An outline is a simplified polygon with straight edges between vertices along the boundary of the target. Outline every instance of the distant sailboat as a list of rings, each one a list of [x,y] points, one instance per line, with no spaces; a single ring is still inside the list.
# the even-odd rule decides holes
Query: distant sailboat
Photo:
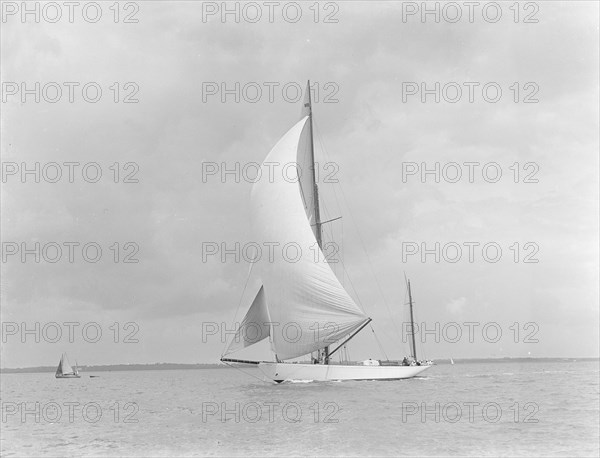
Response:
[[[451,357],[450,360],[451,365],[454,365],[455,364],[453,359]]]
[[[75,368],[70,366],[66,353],[63,353],[55,374],[55,378],[80,378],[79,372],[76,366]]]
[[[270,164],[288,165],[297,164],[284,174],[269,174],[269,180],[257,180],[252,189],[252,211],[256,242],[283,247],[292,244],[300,248],[292,261],[284,255],[256,263],[262,283],[243,321],[221,359],[225,362],[256,364],[265,376],[277,382],[292,380],[322,381],[331,380],[388,380],[414,377],[429,367],[428,363],[417,361],[413,332],[412,361],[388,361],[368,360],[361,362],[336,364],[330,362],[331,356],[371,322],[370,318],[360,309],[341,284],[323,255],[322,225],[328,222],[321,219],[315,169],[313,138],[313,123],[309,82],[301,118],[275,145],[262,164],[263,177],[267,175],[266,170]],[[269,337],[276,361],[253,361],[224,357]],[[313,364],[284,362],[305,355],[311,355]],[[412,319],[412,299],[409,282],[408,287],[411,304],[411,323]],[[333,350],[329,347],[343,339]]]

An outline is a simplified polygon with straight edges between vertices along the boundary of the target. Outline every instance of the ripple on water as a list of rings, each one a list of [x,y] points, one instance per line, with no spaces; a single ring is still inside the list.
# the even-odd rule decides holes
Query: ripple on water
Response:
[[[60,385],[47,374],[7,374],[2,381],[3,401],[28,402],[98,402],[103,408],[103,416],[96,424],[87,423],[79,416],[70,424],[65,413],[59,423],[7,421],[2,423],[2,456],[107,456],[279,456],[355,456],[359,455],[396,456],[417,455],[510,456],[598,456],[598,363],[576,362],[523,364],[509,363],[475,363],[458,366],[442,365],[432,367],[426,376],[403,381],[271,384],[258,382],[249,376],[230,369],[106,373],[100,378],[79,380],[80,384]],[[262,407],[262,416],[255,422],[246,421],[240,416],[205,415],[207,401],[234,411],[237,404],[255,403]],[[423,419],[420,410],[424,402],[427,407],[456,403],[464,408],[461,419],[453,423],[441,418],[437,423],[431,413]],[[482,420],[481,410],[473,422],[469,421],[465,403],[496,402],[504,413],[497,423]],[[126,412],[122,411],[117,423],[110,408],[116,401],[122,407],[127,403],[136,403],[139,409],[135,416],[137,423],[123,423]],[[281,406],[295,402],[301,409],[301,421],[293,422],[283,417]],[[523,408],[528,402],[538,407],[533,417],[538,423],[524,423],[525,416],[534,411]],[[280,407],[270,419],[267,403],[274,403]],[[407,405],[420,409],[414,414],[408,416]],[[515,408],[520,415],[515,422]]]

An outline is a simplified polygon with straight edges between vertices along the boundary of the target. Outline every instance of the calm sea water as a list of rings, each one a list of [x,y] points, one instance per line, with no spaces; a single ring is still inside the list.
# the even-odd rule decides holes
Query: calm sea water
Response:
[[[268,384],[256,379],[257,369],[245,369],[245,373],[230,369],[163,371],[101,372],[74,380],[56,380],[53,374],[5,374],[2,378],[2,456],[366,456],[599,456],[599,371],[598,362],[479,363],[433,366],[423,377],[401,381]]]

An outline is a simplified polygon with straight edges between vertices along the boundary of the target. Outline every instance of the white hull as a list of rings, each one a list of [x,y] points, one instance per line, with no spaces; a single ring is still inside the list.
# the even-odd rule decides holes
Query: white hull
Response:
[[[415,376],[429,368],[431,366],[378,366],[356,365],[332,365],[310,364],[278,363],[262,362],[257,365],[265,376],[277,382],[288,381],[322,381],[345,380],[392,380],[410,378]]]
[[[79,378],[82,377],[78,374],[55,374],[55,378]]]

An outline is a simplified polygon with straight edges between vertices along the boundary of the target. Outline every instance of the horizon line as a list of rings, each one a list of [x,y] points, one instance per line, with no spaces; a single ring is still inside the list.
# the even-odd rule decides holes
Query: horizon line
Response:
[[[586,357],[582,356],[507,356],[481,357],[465,357],[454,357],[434,358],[430,360],[434,361],[447,362],[451,359],[456,361],[495,360],[519,360],[523,359],[536,360],[600,360],[600,356],[590,356]],[[190,366],[208,365],[217,366],[227,366],[218,361],[215,362],[204,362],[188,363],[166,362],[140,363],[95,364],[77,365],[78,368],[121,367],[136,366],[148,366],[167,365]],[[53,364],[48,366],[5,367],[0,367],[0,372],[25,370],[55,368]]]

